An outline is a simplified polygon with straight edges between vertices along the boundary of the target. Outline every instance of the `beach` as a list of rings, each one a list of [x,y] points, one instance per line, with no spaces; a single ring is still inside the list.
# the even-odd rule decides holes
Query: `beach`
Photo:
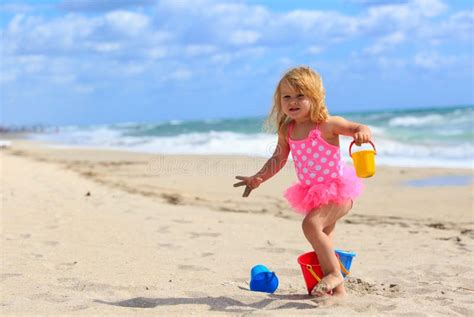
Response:
[[[357,252],[347,281],[348,297],[344,302],[329,305],[308,295],[297,259],[298,255],[311,250],[301,231],[301,216],[291,210],[281,193],[297,179],[290,161],[278,175],[263,184],[247,198],[241,198],[243,189],[233,187],[236,175],[253,175],[267,159],[247,156],[213,155],[170,155],[87,148],[53,147],[41,142],[15,139],[9,147],[0,150],[2,183],[1,239],[2,243],[1,290],[1,315],[128,315],[286,315],[374,316],[378,315],[429,316],[474,316],[474,279],[472,273],[474,240],[474,229],[472,169],[378,166],[376,176],[364,180],[365,191],[348,215],[337,224],[334,243],[336,248]],[[250,269],[257,264],[264,264],[277,274],[281,283],[274,294],[249,291]]]

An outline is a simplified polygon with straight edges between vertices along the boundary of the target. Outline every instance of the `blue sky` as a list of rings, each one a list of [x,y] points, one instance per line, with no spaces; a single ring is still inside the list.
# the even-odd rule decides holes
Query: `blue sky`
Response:
[[[321,74],[327,91],[327,106],[332,113],[454,105],[474,104],[473,64],[474,17],[472,1],[411,0],[328,0],[324,1],[248,0],[225,1],[209,0],[69,0],[65,1],[2,1],[0,5],[1,51],[1,121],[5,124],[77,124],[156,121],[259,116],[267,114],[276,82],[289,67],[308,64]]]

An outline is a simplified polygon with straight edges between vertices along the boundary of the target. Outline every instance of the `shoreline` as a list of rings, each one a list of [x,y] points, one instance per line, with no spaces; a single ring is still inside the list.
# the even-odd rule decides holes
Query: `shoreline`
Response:
[[[48,140],[32,137],[36,133],[25,133],[21,134],[13,134],[13,139],[19,141],[24,141],[41,144],[56,149],[86,150],[127,152],[150,155],[177,156],[216,156],[228,158],[239,157],[245,157],[259,159],[268,159],[273,154],[273,146],[275,143],[273,139],[264,141],[267,144],[265,154],[260,153],[253,155],[239,153],[235,154],[230,153],[192,153],[188,151],[181,153],[163,153],[158,150],[153,150],[157,145],[147,148],[134,148],[132,144],[130,147],[122,146],[107,146],[80,144],[68,144],[58,140]],[[461,161],[443,158],[440,160],[432,160],[436,155],[429,157],[404,157],[397,154],[393,157],[388,155],[381,157],[376,157],[377,167],[424,168],[436,168],[459,169],[474,170],[474,161],[468,159]],[[352,165],[352,161],[348,154],[348,145],[346,139],[341,142],[341,151],[343,160],[347,163]],[[4,138],[8,139],[9,134],[4,134],[0,133],[0,139]],[[344,148],[347,144],[347,149]]]
[[[100,184],[110,186],[134,194],[150,197],[158,197],[170,204],[183,205],[202,206],[220,211],[270,214],[290,219],[299,219],[300,215],[294,213],[282,196],[285,189],[298,180],[291,160],[275,176],[265,182],[247,198],[240,197],[243,190],[232,186],[237,175],[252,175],[263,166],[267,158],[245,156],[215,155],[168,155],[90,148],[59,148],[49,147],[47,143],[32,140],[17,140],[12,147],[3,150],[18,156],[32,158],[41,162],[58,163],[67,169]],[[470,201],[474,201],[474,186],[474,170],[459,168],[430,168],[377,166],[376,174],[371,178],[363,179],[366,192],[355,202],[366,215],[378,215],[385,214],[394,217],[401,216],[415,218],[420,216],[409,212],[410,205],[423,201],[432,207],[433,218],[449,217],[450,206],[458,204],[455,199],[462,191],[467,199],[461,204],[463,211],[470,208]],[[389,204],[379,211],[368,200],[372,197],[394,197],[398,195],[405,198],[406,202],[397,202],[397,209]],[[465,182],[442,185],[431,180],[457,178],[468,178]],[[442,198],[439,204],[429,204],[433,197]],[[463,213],[459,219],[468,220],[470,216]],[[200,177],[204,182],[197,182]],[[417,186],[420,182],[424,186]]]

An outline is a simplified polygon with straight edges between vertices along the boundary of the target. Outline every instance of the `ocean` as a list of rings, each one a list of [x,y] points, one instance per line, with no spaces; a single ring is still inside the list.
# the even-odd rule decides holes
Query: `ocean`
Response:
[[[185,121],[174,120],[154,123],[125,123],[83,126],[64,126],[47,128],[46,132],[33,134],[32,138],[50,142],[62,147],[92,147],[164,154],[198,154],[243,155],[263,157],[270,157],[275,149],[277,139],[275,135],[264,132],[262,126],[264,117],[229,119]],[[377,149],[376,165],[419,167],[474,168],[474,106],[461,106],[456,107],[349,113],[331,113],[368,125],[372,130],[374,143]],[[350,160],[348,150],[351,138],[341,136],[340,142],[343,159]]]

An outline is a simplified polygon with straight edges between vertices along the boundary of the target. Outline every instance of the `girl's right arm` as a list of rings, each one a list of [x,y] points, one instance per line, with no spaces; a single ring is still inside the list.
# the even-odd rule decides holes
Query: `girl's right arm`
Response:
[[[287,161],[290,150],[290,148],[286,138],[279,135],[278,143],[274,152],[272,156],[264,165],[259,172],[254,175],[249,177],[241,176],[236,176],[236,180],[237,179],[241,180],[241,182],[235,183],[234,186],[235,187],[246,185],[243,197],[248,197],[251,191],[259,186],[263,182],[267,180],[273,176],[281,170]]]

